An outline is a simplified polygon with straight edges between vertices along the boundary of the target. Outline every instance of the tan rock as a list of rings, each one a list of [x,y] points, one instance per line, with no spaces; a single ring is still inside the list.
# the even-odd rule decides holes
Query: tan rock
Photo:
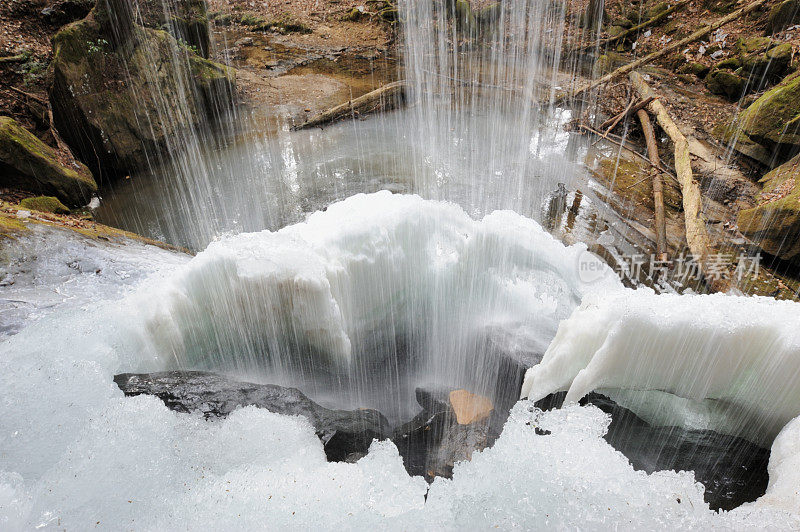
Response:
[[[463,389],[451,391],[448,398],[456,416],[457,422],[462,425],[468,425],[486,419],[491,413],[493,409],[493,404],[491,400],[486,397],[475,394]]]

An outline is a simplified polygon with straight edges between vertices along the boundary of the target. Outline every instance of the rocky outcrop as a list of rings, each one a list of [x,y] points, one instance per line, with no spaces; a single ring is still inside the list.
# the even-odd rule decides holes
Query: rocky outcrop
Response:
[[[754,208],[740,211],[738,215],[738,228],[744,235],[755,242],[766,252],[786,260],[800,261],[800,154],[789,161],[766,174],[761,181],[764,185],[759,204]]]
[[[280,414],[304,416],[310,421],[323,444],[327,458],[331,461],[340,461],[363,456],[374,439],[385,439],[391,431],[388,422],[383,415],[374,410],[364,409],[349,411],[327,409],[317,404],[295,388],[242,382],[213,373],[198,371],[169,371],[149,374],[134,374],[128,373],[116,375],[114,380],[126,395],[131,396],[145,394],[158,396],[170,410],[184,413],[199,412],[208,417],[225,417],[237,408],[255,406]]]
[[[201,57],[208,58],[210,45],[209,23],[206,0],[154,0],[138,0],[141,23],[146,27],[168,31],[180,42],[184,43],[193,49]]]
[[[91,173],[85,165],[76,162],[69,165],[60,162],[56,152],[9,117],[0,117],[0,187],[25,190],[35,193],[54,196],[69,206],[81,206],[89,202],[92,196],[97,190],[97,186]]]
[[[800,0],[786,0],[776,4],[770,9],[767,19],[766,32],[767,36],[793,25],[800,24]]]
[[[727,97],[732,100],[737,100],[747,93],[760,90],[769,85],[779,81],[786,72],[792,59],[792,46],[788,43],[781,43],[765,37],[754,37],[747,39],[739,39],[734,46],[735,55],[721,61],[714,66],[706,77],[705,81],[710,92]]]
[[[732,123],[715,128],[714,133],[727,143],[732,143],[735,149],[765,164],[773,164],[773,154],[777,155],[778,160],[785,160],[800,150],[800,71],[789,76],[780,83],[766,92],[738,115]]]
[[[233,70],[202,58],[189,46],[178,41],[167,32],[143,27],[135,23],[130,2],[118,0],[100,0],[94,11],[86,19],[63,28],[53,39],[53,83],[50,89],[50,97],[56,126],[73,151],[98,174],[102,171],[112,175],[126,175],[135,169],[145,167],[149,160],[169,147],[181,146],[180,134],[188,128],[198,128],[233,101]],[[107,11],[107,3],[120,5],[111,12]]]

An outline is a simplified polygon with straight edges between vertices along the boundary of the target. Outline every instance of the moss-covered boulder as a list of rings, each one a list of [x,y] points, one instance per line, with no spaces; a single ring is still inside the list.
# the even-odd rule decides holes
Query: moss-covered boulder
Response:
[[[649,20],[668,10],[670,6],[667,2],[658,2],[647,9],[644,18],[645,20]]]
[[[787,157],[800,150],[800,73],[795,73],[788,77],[779,84],[767,91],[747,108],[741,112],[730,128],[729,137],[732,133],[741,132],[750,140],[765,147],[770,152],[778,150],[780,156]]]
[[[788,27],[796,24],[800,24],[800,0],[786,0],[775,5],[771,8],[767,17],[766,34],[769,35],[780,31]]]
[[[697,62],[688,62],[678,68],[678,73],[683,74],[689,74],[702,78],[706,76],[711,69],[707,66]]]
[[[138,0],[141,23],[146,27],[168,31],[177,39],[190,47],[199,55],[204,58],[208,57],[210,44],[209,21],[206,0]]]
[[[78,206],[88,203],[97,189],[95,181],[87,167],[79,163],[69,166],[60,162],[55,151],[9,117],[0,117],[0,187],[25,190],[36,193],[43,193],[55,196],[67,205]]]
[[[764,53],[749,56],[742,59],[741,64],[741,72],[740,74],[751,79],[754,86],[761,85],[779,80],[786,71],[789,66],[792,56],[792,45],[789,43],[784,43],[771,48]]]
[[[773,40],[767,37],[757,37],[743,38],[744,37],[738,39],[734,45],[734,52],[741,55],[745,54],[749,54],[760,51],[765,51],[774,44]]]
[[[759,205],[754,208],[740,211],[738,215],[738,225],[741,232],[756,243],[766,252],[786,260],[800,261],[800,154],[784,164],[774,169],[763,177],[761,182],[765,185],[759,199]]]
[[[135,169],[144,167],[171,142],[180,144],[179,135],[184,129],[203,126],[209,116],[216,114],[232,102],[234,77],[232,69],[202,58],[167,32],[137,26],[109,35],[109,24],[102,22],[107,13],[95,12],[82,21],[66,26],[53,38],[53,82],[49,93],[56,125],[66,141],[80,157],[98,173],[102,171],[112,175],[126,175]]]
[[[715,69],[710,72],[705,79],[706,86],[711,93],[725,96],[729,99],[734,100],[738,100],[744,93],[747,84],[747,80],[738,74],[724,70],[719,70]]]
[[[42,212],[58,214],[70,214],[70,209],[68,208],[55,197],[51,196],[40,196],[36,197],[26,198],[19,203],[21,209],[34,210]]]

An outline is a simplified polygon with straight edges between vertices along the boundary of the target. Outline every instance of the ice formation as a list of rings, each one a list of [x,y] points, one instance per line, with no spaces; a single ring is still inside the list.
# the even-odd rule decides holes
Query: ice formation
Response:
[[[583,528],[797,529],[800,525],[792,497],[797,421],[775,443],[771,487],[763,501],[722,514],[710,512],[691,473],[660,472],[651,475],[634,471],[626,459],[601,439],[609,419],[596,408],[575,406],[542,414],[528,401],[518,402],[497,444],[456,466],[452,480],[437,479],[429,488],[421,478],[408,477],[393,443],[374,443],[368,455],[355,463],[327,463],[321,443],[306,420],[244,407],[223,420],[208,421],[199,416],[173,413],[153,397],[126,398],[111,380],[116,372],[164,370],[199,344],[188,325],[197,318],[216,332],[208,340],[246,351],[233,337],[266,316],[276,300],[290,305],[280,319],[288,331],[306,334],[333,364],[352,364],[365,335],[388,321],[398,327],[446,328],[431,344],[458,351],[458,338],[483,325],[502,326],[518,337],[540,338],[569,315],[582,297],[585,305],[560,328],[554,346],[566,345],[565,329],[586,314],[593,319],[574,344],[600,347],[615,319],[612,309],[648,323],[621,304],[626,298],[647,309],[655,296],[623,289],[615,280],[581,281],[575,261],[585,260],[584,247],[563,247],[532,222],[510,212],[498,212],[475,222],[454,205],[386,194],[353,197],[280,232],[236,236],[215,243],[187,264],[168,258],[121,293],[105,290],[101,279],[79,304],[64,304],[22,327],[0,344],[0,527],[5,530],[110,528],[139,530],[292,528],[393,529]],[[733,350],[740,343],[771,340],[772,351],[792,345],[783,334],[795,311],[790,305],[772,307],[783,315],[763,316],[766,301],[752,300],[749,319],[753,326],[730,342],[721,337],[695,335]],[[677,326],[697,304],[690,298],[665,307],[649,328]],[[708,323],[702,330],[723,327],[722,310],[709,311],[724,300],[711,298],[696,319]],[[765,390],[782,416],[788,412],[774,388]],[[759,363],[781,375],[786,368],[753,359],[748,367],[757,372]],[[740,329],[734,322],[723,324],[731,335]],[[269,337],[260,332],[245,337],[252,341]],[[599,288],[605,300],[588,295]],[[168,345],[170,357],[157,351]]]
[[[724,295],[657,295],[646,290],[626,291],[587,296],[570,317],[562,322],[541,363],[528,370],[521,395],[536,400],[556,391],[568,390],[566,402],[574,402],[595,389],[653,390],[665,392],[649,409],[664,409],[669,394],[694,401],[709,400],[722,419],[712,428],[768,444],[789,421],[800,414],[800,336],[800,307],[797,303],[760,297],[739,297]]]

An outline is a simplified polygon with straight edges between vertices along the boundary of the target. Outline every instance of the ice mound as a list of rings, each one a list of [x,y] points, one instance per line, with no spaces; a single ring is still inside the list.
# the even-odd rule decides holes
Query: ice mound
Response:
[[[646,290],[628,291],[587,296],[569,319],[562,322],[541,363],[527,371],[522,396],[536,400],[556,391],[568,389],[567,402],[575,402],[594,389],[656,390],[695,401],[710,399],[718,419],[714,430],[741,436],[768,445],[785,424],[800,414],[800,307],[797,303],[760,297],[737,297],[725,295],[656,295]],[[655,400],[651,410],[663,409],[666,404]]]
[[[355,362],[379,362],[398,337],[409,337],[438,363],[452,372],[477,332],[494,327],[532,339],[541,353],[554,334],[559,320],[567,317],[587,291],[622,288],[609,268],[593,258],[598,269],[610,274],[595,282],[582,282],[578,266],[590,256],[583,245],[564,247],[533,221],[509,211],[497,211],[479,220],[473,220],[457,205],[383,192],[353,196],[280,231],[243,234],[212,243],[175,277],[167,287],[148,325],[156,351],[173,354],[180,364],[208,364],[209,353],[218,353],[216,362],[245,366],[260,361],[272,369],[285,369],[301,358],[315,365],[341,367]]]

